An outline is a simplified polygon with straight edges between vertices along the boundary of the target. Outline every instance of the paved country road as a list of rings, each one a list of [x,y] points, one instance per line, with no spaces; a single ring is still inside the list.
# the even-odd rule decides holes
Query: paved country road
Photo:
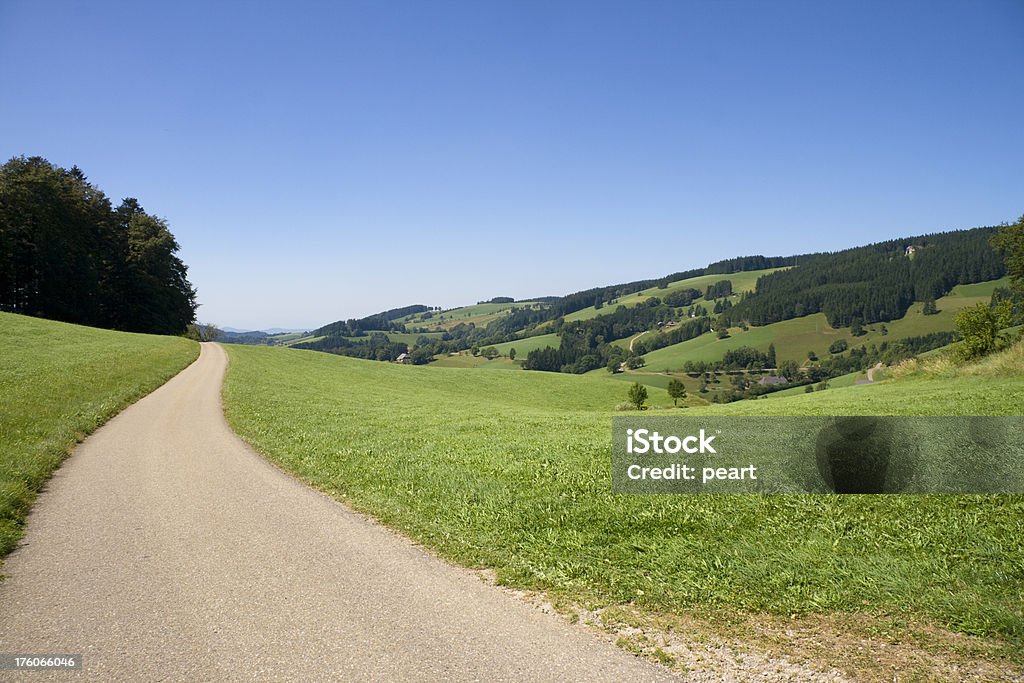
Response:
[[[301,484],[260,458],[232,433],[222,417],[219,393],[228,358],[220,345],[204,344],[200,358],[163,387],[136,403],[88,438],[54,476],[32,510],[23,544],[7,559],[0,588],[0,653],[84,654],[83,671],[51,673],[0,671],[2,680],[78,679],[142,681],[265,680],[610,680],[621,681],[670,679],[668,672],[626,653],[600,637],[526,605],[464,570],[450,567],[404,539]]]

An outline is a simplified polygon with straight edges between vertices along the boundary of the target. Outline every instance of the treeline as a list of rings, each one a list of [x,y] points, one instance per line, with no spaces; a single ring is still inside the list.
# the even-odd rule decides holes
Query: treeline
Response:
[[[342,335],[331,335],[319,340],[294,344],[292,348],[315,350],[364,359],[383,361],[394,361],[402,354],[407,352],[407,344],[393,341],[383,332],[373,332],[364,339],[357,341],[347,339]]]
[[[633,307],[618,306],[614,312],[579,321],[563,322],[557,329],[560,341],[558,349],[551,347],[531,351],[523,365],[524,369],[560,372],[579,373],[602,367],[614,369],[628,358],[638,356],[639,351],[629,352],[609,342],[664,326],[668,322],[686,315],[684,307],[667,306],[660,297],[651,297]],[[658,336],[676,339],[673,343],[697,336],[710,328],[710,321],[706,318],[693,318]],[[633,346],[641,344],[638,339]]]
[[[85,325],[129,331],[165,334],[181,334],[196,316],[195,290],[187,278],[187,267],[176,255],[180,248],[164,220],[148,214],[135,198],[125,198],[117,207],[76,167],[63,169],[40,157],[21,157],[9,159],[0,169],[0,310]]]
[[[759,278],[754,292],[742,298],[722,322],[732,325],[741,321],[760,326],[823,311],[833,328],[890,321],[903,317],[913,301],[933,300],[947,293],[956,285],[996,279],[1005,275],[1006,266],[989,242],[997,228],[980,228],[879,243],[829,254],[802,256],[799,267],[769,274]]]
[[[729,372],[742,370],[757,372],[776,369],[779,375],[792,382],[798,380],[800,373],[807,373],[815,381],[866,369],[878,362],[888,365],[952,343],[959,338],[955,331],[941,331],[922,335],[851,348],[847,354],[838,353],[824,359],[815,357],[802,370],[797,362],[791,360],[778,363],[777,369],[774,346],[770,345],[767,352],[762,352],[752,347],[744,346],[727,351],[720,361],[686,361],[680,369],[691,376],[709,372]]]
[[[663,297],[662,301],[666,306],[675,307],[684,307],[688,306],[694,301],[701,298],[702,294],[700,290],[693,288],[674,290]]]
[[[772,392],[799,386],[817,385],[819,389],[826,389],[828,380],[853,372],[863,371],[879,363],[891,365],[925,352],[951,344],[958,339],[958,335],[950,330],[865,346],[860,346],[850,349],[849,353],[815,361],[802,368],[794,360],[780,362],[777,374],[787,379],[787,383],[775,385],[761,385],[749,375],[741,373],[731,378],[732,385],[728,391],[717,392],[710,397],[713,402],[729,402],[756,397]],[[709,376],[716,373],[743,371],[761,373],[772,365],[769,356],[749,347],[742,347],[726,353],[722,360],[709,363],[688,361],[682,369],[692,377]]]
[[[803,255],[767,257],[759,255],[736,257],[712,263],[701,273],[706,275],[721,274],[729,274],[748,271],[787,267],[802,263],[809,255]]]
[[[732,258],[714,262],[705,267],[676,272],[659,278],[640,280],[622,284],[588,289],[561,297],[539,297],[532,300],[550,303],[547,319],[552,320],[592,306],[599,300],[605,305],[612,304],[620,297],[655,287],[666,289],[670,283],[701,276],[717,274],[729,274],[747,271],[791,266],[815,255],[804,255],[781,257],[767,257],[758,255]],[[698,292],[692,299],[700,298],[702,294],[699,290],[692,290]],[[669,304],[672,305],[689,305],[685,304]]]
[[[362,318],[335,322],[324,326],[311,333],[315,336],[342,337],[351,336],[362,336],[371,331],[383,331],[406,332],[405,324],[393,322],[409,315],[433,311],[433,307],[422,305],[412,305],[393,309]]]
[[[711,319],[706,317],[706,310],[705,315],[689,319],[674,327],[655,334],[646,335],[634,342],[634,351],[638,354],[642,355],[655,350],[695,338],[711,330]]]
[[[599,302],[603,305],[612,303],[620,297],[654,287],[666,288],[670,282],[696,277],[704,274],[705,269],[699,268],[676,273],[660,278],[636,281],[612,286],[592,288],[550,300],[546,315],[547,319],[552,320],[595,305]]]
[[[313,341],[294,344],[293,348],[314,350],[352,357],[383,361],[396,361],[402,354],[406,354],[410,363],[420,365],[429,363],[435,356],[459,351],[474,347],[500,343],[488,341],[478,344],[470,341],[474,339],[493,339],[482,329],[478,329],[471,324],[460,324],[450,332],[444,333],[441,338],[431,337],[424,335],[419,336],[412,345],[392,340],[385,332],[375,331],[361,338],[354,339],[339,335],[332,335]]]
[[[732,284],[731,280],[721,280],[707,287],[705,291],[704,298],[710,300],[731,296],[733,292]]]

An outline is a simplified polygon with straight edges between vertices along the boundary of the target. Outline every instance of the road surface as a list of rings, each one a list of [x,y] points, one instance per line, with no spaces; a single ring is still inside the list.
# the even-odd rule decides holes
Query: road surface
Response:
[[[200,358],[168,383],[123,412],[85,441],[52,479],[31,513],[24,542],[7,560],[0,589],[0,653],[83,654],[84,668],[78,674],[0,671],[0,680],[76,679],[141,681],[266,680],[402,680],[629,681],[670,679],[667,671],[630,655],[599,636],[529,606],[483,582],[474,573],[446,565],[413,544],[297,482],[254,453],[231,432],[221,415],[220,390],[228,359],[220,345],[204,344]]]
[[[883,366],[881,362],[878,362],[876,365],[868,369],[866,373],[868,382],[873,384],[874,380],[874,373],[882,368]]]
[[[644,331],[631,338],[629,342],[628,350],[631,352],[634,350],[634,342],[642,336],[648,333],[648,331]]]

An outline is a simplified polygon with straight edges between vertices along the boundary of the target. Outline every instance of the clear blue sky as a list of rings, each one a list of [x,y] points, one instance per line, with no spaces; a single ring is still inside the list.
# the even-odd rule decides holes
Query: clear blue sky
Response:
[[[41,155],[62,166],[77,165],[114,200],[136,195],[147,210],[169,220],[200,296],[200,319],[237,327],[308,327],[410,303],[450,306],[497,296],[549,295],[659,275],[738,255],[836,249],[891,237],[1011,221],[1024,212],[1024,8],[1022,0],[889,2],[443,2],[54,2],[0,0],[0,156]]]

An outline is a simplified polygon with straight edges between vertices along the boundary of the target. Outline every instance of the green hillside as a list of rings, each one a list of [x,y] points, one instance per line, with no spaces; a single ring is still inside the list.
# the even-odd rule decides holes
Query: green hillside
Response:
[[[733,291],[737,293],[754,290],[757,279],[763,275],[785,269],[777,268],[775,269],[756,270],[726,274],[718,274],[706,275],[680,280],[670,283],[666,288],[652,287],[630,295],[620,297],[613,303],[598,310],[592,306],[565,316],[567,322],[590,319],[621,305],[629,307],[643,302],[652,297],[663,297],[675,291],[692,288],[703,291],[710,285],[723,280],[728,280],[732,282]],[[702,297],[693,303],[707,303]]]
[[[0,558],[13,548],[21,533],[21,524],[38,490],[75,444],[126,406],[164,383],[198,356],[199,344],[182,338],[108,331],[0,312],[0,444]]]
[[[397,319],[396,322],[405,324],[408,330],[423,328],[433,331],[449,329],[463,323],[467,324],[472,323],[478,326],[483,326],[514,309],[535,305],[535,302],[518,302],[514,303],[486,303],[450,309],[438,312],[414,314]]]
[[[425,337],[429,339],[439,339],[442,333],[438,332],[416,333],[407,332],[373,331],[366,331],[366,335],[360,337],[354,336],[348,336],[344,338],[353,341],[363,341],[369,336],[375,334],[385,334],[391,341],[404,343],[411,346],[421,337]],[[297,343],[315,341],[318,337],[313,337],[295,341]]]
[[[994,289],[1008,286],[1008,278],[970,285],[959,285],[948,295],[937,300],[938,314],[925,316],[922,312],[923,302],[913,305],[904,318],[884,324],[888,334],[882,334],[882,323],[865,326],[866,334],[855,338],[848,328],[833,329],[828,323],[823,312],[759,327],[751,327],[745,332],[738,328],[730,328],[730,337],[721,340],[711,333],[674,345],[653,351],[645,355],[646,365],[645,370],[657,372],[680,369],[687,360],[709,362],[720,360],[726,351],[748,345],[764,352],[773,342],[779,361],[790,359],[802,362],[807,359],[807,352],[813,350],[820,357],[827,357],[829,345],[838,339],[846,339],[850,346],[888,341],[940,331],[954,329],[953,318],[958,310],[983,302],[988,302]]]
[[[508,369],[521,370],[521,363],[530,351],[548,346],[558,347],[560,338],[555,334],[546,334],[493,345],[502,357],[491,361],[481,357],[474,358],[468,350],[454,355],[442,355],[430,365],[437,367],[497,369]],[[516,349],[516,361],[510,361],[507,357],[511,349]]]
[[[525,358],[528,353],[532,350],[549,346],[557,348],[560,343],[558,335],[551,333],[517,340],[494,345],[495,348],[503,355],[507,355],[510,349],[515,348],[517,353],[517,358]]]
[[[454,355],[444,356],[433,362],[430,366],[441,368],[473,368],[487,370],[521,370],[520,361],[512,361],[505,357],[500,357],[493,360],[489,360],[482,356],[473,356],[468,352],[462,352]]]
[[[231,362],[225,389],[226,412],[233,427],[262,452],[303,479],[398,528],[453,561],[494,570],[502,583],[593,605],[629,605],[652,613],[750,615],[856,614],[868,624],[882,615],[919,619],[990,639],[1003,652],[1024,652],[1022,497],[910,496],[613,496],[609,476],[611,408],[625,399],[627,385],[611,377],[389,365],[284,349],[229,347]],[[703,414],[1022,414],[1024,403],[1024,349],[1020,347],[974,367],[913,374],[897,381],[774,399],[688,409]]]

